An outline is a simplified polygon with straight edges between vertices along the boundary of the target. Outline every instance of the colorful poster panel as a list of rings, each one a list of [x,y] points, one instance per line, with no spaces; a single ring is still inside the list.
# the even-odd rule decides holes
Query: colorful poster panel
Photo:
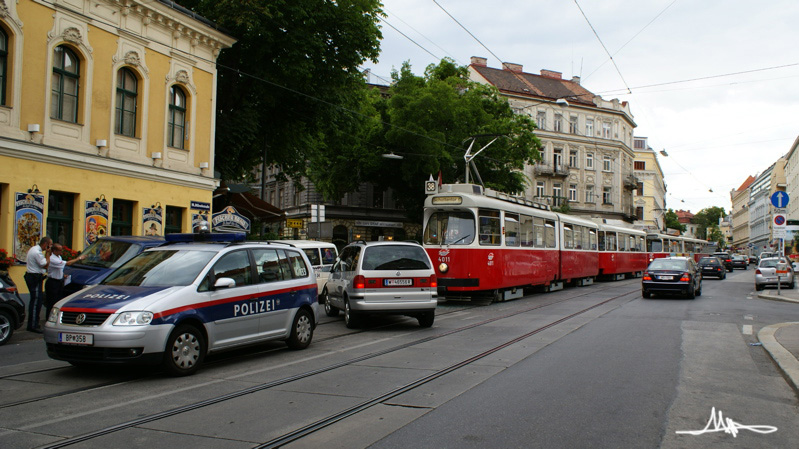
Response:
[[[84,241],[84,247],[87,247],[98,240],[98,238],[108,235],[109,203],[106,201],[85,201],[85,218]]]
[[[159,236],[163,235],[163,226],[162,209],[158,208],[143,208],[143,236]]]
[[[237,210],[232,206],[227,206],[225,209],[212,215],[212,228],[220,232],[250,232],[250,220],[246,217],[237,212]]]
[[[37,245],[42,235],[43,227],[44,195],[15,192],[15,199],[14,249],[13,250],[14,256],[18,262],[24,263],[29,249],[33,246]]]
[[[199,228],[200,224],[206,222],[209,229],[211,225],[209,218],[209,214],[206,212],[200,212],[198,213],[192,213],[192,233],[197,233]],[[207,230],[210,232],[210,229]]]

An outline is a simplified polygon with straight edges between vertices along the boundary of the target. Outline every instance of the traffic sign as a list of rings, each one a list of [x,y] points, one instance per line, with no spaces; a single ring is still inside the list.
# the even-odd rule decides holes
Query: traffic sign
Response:
[[[776,191],[770,198],[771,202],[774,207],[779,208],[785,208],[789,201],[789,196],[786,192],[782,191]]]
[[[777,227],[781,227],[785,226],[786,222],[786,219],[784,215],[780,214],[776,214],[775,216],[774,214],[774,225]]]

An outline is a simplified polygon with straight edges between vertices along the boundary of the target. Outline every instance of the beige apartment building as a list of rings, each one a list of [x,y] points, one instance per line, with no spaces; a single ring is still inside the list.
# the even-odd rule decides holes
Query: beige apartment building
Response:
[[[636,214],[635,227],[650,232],[660,232],[665,231],[666,195],[666,186],[663,173],[655,151],[649,146],[647,137],[634,137],[634,172],[638,182],[633,198]]]
[[[750,186],[755,181],[755,177],[749,176],[738,188],[730,192],[731,202],[732,206],[731,215],[732,240],[731,245],[734,250],[751,256],[754,251],[750,251],[749,244],[749,239],[750,235],[749,224],[750,219],[749,212]]]
[[[529,115],[537,124],[536,134],[543,144],[541,161],[525,168],[525,173],[532,182],[525,192],[526,197],[544,201],[556,207],[567,202],[571,213],[588,217],[633,222],[637,217],[632,193],[640,184],[634,173],[633,132],[636,126],[628,102],[616,99],[606,100],[582,87],[578,76],[566,81],[559,72],[544,70],[539,74],[525,73],[521,64],[503,63],[501,68],[489,68],[485,57],[472,57],[468,69],[472,81],[495,86],[517,113]]]

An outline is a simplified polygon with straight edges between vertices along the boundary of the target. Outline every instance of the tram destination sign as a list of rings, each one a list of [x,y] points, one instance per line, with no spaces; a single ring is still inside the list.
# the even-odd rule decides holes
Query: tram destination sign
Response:
[[[458,196],[437,196],[432,198],[432,205],[457,205],[462,204],[462,197]]]

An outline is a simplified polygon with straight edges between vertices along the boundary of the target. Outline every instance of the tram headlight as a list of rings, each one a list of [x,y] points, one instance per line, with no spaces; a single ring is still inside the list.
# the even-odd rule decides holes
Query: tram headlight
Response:
[[[438,268],[441,273],[446,273],[448,270],[448,264],[442,262],[442,263],[439,264]]]

